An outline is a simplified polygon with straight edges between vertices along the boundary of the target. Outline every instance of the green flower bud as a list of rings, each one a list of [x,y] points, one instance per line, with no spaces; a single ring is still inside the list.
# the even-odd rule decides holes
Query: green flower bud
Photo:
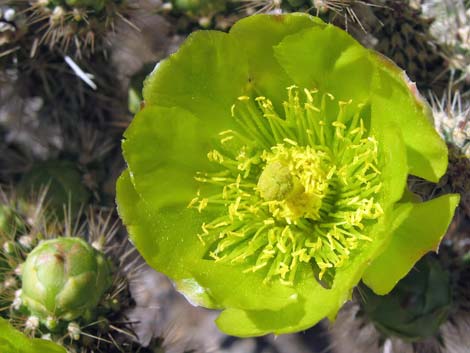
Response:
[[[66,237],[41,242],[28,256],[25,263],[22,279],[23,283],[22,290],[22,297],[24,305],[45,324],[61,319],[69,321],[82,316],[84,312],[92,310],[96,307],[105,291],[109,288],[111,280],[110,267],[105,257],[80,238]]]

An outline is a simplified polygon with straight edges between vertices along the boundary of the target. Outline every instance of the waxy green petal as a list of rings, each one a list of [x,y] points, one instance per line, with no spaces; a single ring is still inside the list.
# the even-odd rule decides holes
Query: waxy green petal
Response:
[[[224,123],[220,120],[230,119],[230,108],[236,98],[242,94],[248,82],[248,65],[244,48],[231,36],[222,32],[210,31],[199,31],[191,34],[177,52],[158,64],[151,75],[145,81],[143,93],[144,101],[147,106],[157,105],[168,107],[180,107],[192,113],[206,122],[220,127],[219,123]]]
[[[4,319],[0,317],[0,352],[5,353],[41,353],[45,352],[50,353],[66,353],[66,349],[50,341],[39,339],[31,339],[15,329]]]
[[[382,194],[384,198],[384,207],[393,207],[392,205],[401,199],[406,186],[406,181],[408,172],[407,168],[408,164],[406,152],[406,146],[401,129],[397,125],[392,123],[386,124],[377,123],[378,118],[372,115],[371,122],[371,129],[375,134],[379,141],[381,160],[381,167],[383,182],[383,189]]]
[[[177,280],[192,279],[189,269],[184,264],[183,259],[179,254],[180,249],[184,252],[187,248],[191,255],[191,250],[197,250],[190,240],[190,243],[185,242],[186,237],[180,237],[180,239],[172,241],[161,242],[159,238],[159,233],[162,228],[172,225],[164,222],[164,215],[150,211],[147,205],[138,195],[131,181],[130,173],[126,169],[117,181],[117,197],[118,211],[120,216],[127,228],[133,243],[147,262]],[[186,286],[185,294],[195,302],[205,306],[214,308],[219,306],[210,295],[204,291],[197,282],[190,287]],[[191,223],[188,223],[188,216],[176,222],[172,227],[172,233],[179,233],[182,235],[191,233]]]
[[[147,203],[149,208],[155,210],[176,205],[185,207],[194,196],[197,190],[197,184],[194,178],[195,173],[208,167],[206,155],[210,140],[211,128],[206,123],[189,112],[178,107],[173,108],[150,106],[141,111],[135,118],[124,134],[125,139],[122,144],[123,152],[130,171],[136,190]],[[188,150],[193,154],[193,158],[188,158]]]
[[[371,103],[373,116],[381,117],[383,122],[393,122],[400,126],[407,148],[407,155],[410,174],[418,176],[436,183],[445,172],[447,167],[447,147],[434,128],[430,109],[417,90],[416,85],[409,80],[404,72],[388,59],[379,54],[373,54],[377,69],[374,79]]]
[[[365,102],[369,97],[373,68],[369,60],[369,52],[345,32],[332,25],[318,26],[310,29],[304,30],[287,37],[274,48],[275,57],[296,84],[302,87],[315,88],[333,95],[336,99],[347,101],[352,99],[355,104]]]
[[[296,286],[299,293],[299,302],[278,310],[249,311],[232,308],[225,310],[216,321],[219,328],[228,334],[245,337],[250,336],[261,336],[269,333],[282,334],[295,332],[307,329],[326,317],[334,319],[341,306],[351,297],[352,289],[359,281],[368,264],[379,250],[381,242],[376,241],[369,244],[356,255],[346,268],[337,270],[334,283],[331,289],[326,289],[310,276],[300,279]],[[386,228],[384,224],[376,225],[376,233],[378,237],[386,234]]]
[[[286,37],[301,30],[316,27],[323,27],[325,24],[319,19],[303,14],[280,15],[261,15],[249,17],[241,20],[234,24],[230,31],[230,35],[238,40],[248,58],[250,83],[257,96],[258,95],[269,97],[277,108],[280,108],[281,104],[287,97],[285,89],[280,89],[281,87],[285,88],[293,84],[293,80],[287,74],[275,57],[274,52],[274,47]]]
[[[452,194],[448,194],[426,202],[414,204],[410,203],[406,203],[400,206],[401,215],[395,219],[400,224],[395,224],[392,240],[386,251],[369,266],[363,278],[366,285],[373,289],[375,293],[383,295],[391,291],[398,281],[406,275],[417,261],[425,254],[430,251],[437,251],[438,246],[452,219],[455,209],[459,203],[460,195]],[[407,215],[404,217],[403,212]]]
[[[281,308],[296,300],[295,290],[277,283],[271,285],[262,283],[263,277],[258,273],[243,273],[243,268],[221,264],[216,264],[211,260],[203,260],[205,249],[196,236],[200,226],[201,222],[212,215],[205,213],[199,214],[190,209],[184,208],[162,208],[157,212],[147,207],[147,203],[143,202],[135,191],[128,172],[124,172],[118,180],[117,191],[118,211],[128,229],[134,243],[149,264],[168,275],[177,282],[181,284],[180,288],[194,303],[201,302],[208,307],[221,307],[234,306],[250,309]]]

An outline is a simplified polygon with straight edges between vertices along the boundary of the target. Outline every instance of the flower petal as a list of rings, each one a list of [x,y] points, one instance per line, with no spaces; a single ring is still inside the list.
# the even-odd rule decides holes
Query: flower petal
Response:
[[[304,14],[296,13],[298,14],[280,15],[257,15],[248,17],[237,22],[230,31],[230,35],[243,44],[243,50],[247,55],[249,63],[249,70],[250,80],[253,87],[258,96],[262,95],[268,97],[274,104],[278,111],[282,111],[282,102],[287,99],[287,93],[285,89],[293,83],[292,79],[289,77],[274,57],[273,47],[282,41],[284,37],[297,32],[303,29],[315,27],[323,27],[324,23],[319,19]]]
[[[391,242],[384,253],[371,264],[365,273],[363,280],[377,294],[386,294],[391,291],[398,281],[406,275],[417,261],[426,253],[430,251],[437,251],[438,246],[450,223],[460,198],[458,194],[448,194],[424,203],[403,203],[396,211],[397,216],[393,226],[394,230]]]
[[[184,209],[197,193],[198,188],[197,183],[194,179],[196,172],[206,170],[210,168],[206,155],[210,148],[210,141],[211,135],[216,133],[207,122],[203,121],[187,111],[177,107],[168,108],[155,106],[151,106],[143,109],[134,119],[124,135],[125,139],[122,144],[123,152],[130,171],[135,189],[153,211],[165,207],[179,205]]]
[[[244,49],[239,46],[238,42],[226,33],[214,31],[199,31],[191,34],[177,52],[158,64],[151,75],[145,80],[143,94],[146,105],[156,105],[168,107],[178,106],[189,111],[198,117],[210,123],[218,124],[219,119],[230,118],[230,108],[238,96],[242,95],[243,91],[248,83],[248,66]]]
[[[117,202],[119,214],[127,228],[131,239],[133,243],[147,262],[155,268],[165,272],[169,276],[173,277],[177,280],[192,279],[188,266],[184,266],[184,257],[180,257],[180,250],[183,255],[187,248],[186,255],[196,248],[192,246],[191,239],[181,236],[174,239],[168,237],[162,238],[161,231],[167,227],[172,227],[174,233],[182,235],[193,232],[193,228],[197,227],[199,223],[195,220],[191,221],[187,215],[189,210],[185,210],[185,215],[174,221],[172,226],[172,219],[165,220],[165,214],[151,211],[136,192],[131,180],[130,172],[126,169],[117,181]],[[195,302],[211,308],[218,306],[208,293],[207,293],[196,283],[191,287],[186,283],[186,294]]]
[[[435,182],[445,173],[447,166],[447,149],[444,142],[435,130],[432,121],[432,114],[427,104],[419,94],[414,83],[409,80],[404,72],[388,59],[377,53],[372,53],[377,63],[377,72],[374,78],[374,88],[372,93],[371,102],[372,115],[384,122],[393,122],[400,126],[407,148],[407,156],[409,168],[409,173]]]
[[[366,101],[369,96],[373,68],[369,60],[369,52],[347,33],[332,25],[327,25],[322,27],[319,26],[302,31],[284,38],[282,42],[274,48],[275,57],[296,84],[302,87],[316,88],[323,92],[330,93],[338,99],[347,101],[351,98],[356,104]]]
[[[19,331],[15,329],[4,319],[0,317],[0,352],[11,353],[36,353],[40,352],[57,353],[66,353],[66,350],[62,347],[53,342],[40,339],[32,339],[27,337]]]
[[[295,332],[309,328],[325,317],[334,318],[340,307],[350,298],[352,289],[358,282],[368,264],[374,257],[380,247],[380,242],[372,242],[353,258],[347,267],[338,269],[331,289],[324,288],[310,276],[305,276],[296,286],[299,293],[299,301],[279,310],[266,310],[252,311],[229,308],[222,312],[216,322],[219,328],[227,334],[244,337],[265,335],[269,333],[280,334]],[[382,224],[376,226],[378,237],[386,231],[386,226]]]
[[[380,165],[383,189],[381,194],[383,194],[382,207],[387,208],[391,207],[402,198],[403,194],[406,189],[406,184],[408,172],[408,167],[406,151],[406,147],[401,128],[395,124],[382,122],[372,114],[371,125],[371,130],[373,135],[377,138],[379,147]]]
[[[247,309],[281,308],[297,300],[294,289],[280,284],[264,284],[262,275],[258,273],[243,273],[243,267],[226,265],[204,259],[205,248],[198,239],[197,234],[202,223],[213,216],[208,211],[200,214],[191,209],[178,207],[163,207],[157,210],[148,207],[137,194],[132,184],[130,175],[127,170],[119,178],[117,188],[117,200],[119,213],[125,224],[136,247],[151,266],[169,276],[176,281],[180,289],[192,302],[212,308],[222,306],[227,307],[234,306]]]

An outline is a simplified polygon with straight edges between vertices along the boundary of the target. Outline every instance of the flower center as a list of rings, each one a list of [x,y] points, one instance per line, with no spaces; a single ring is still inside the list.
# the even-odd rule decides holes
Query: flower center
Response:
[[[198,236],[207,249],[207,256],[215,261],[246,265],[245,272],[265,271],[266,282],[278,278],[282,282],[291,286],[300,267],[313,271],[319,280],[339,267],[343,266],[361,244],[373,240],[367,234],[383,212],[378,201],[378,194],[382,186],[378,164],[378,148],[376,139],[369,134],[361,117],[362,106],[357,107],[355,114],[346,114],[346,108],[351,102],[337,102],[337,113],[334,119],[328,118],[334,97],[329,94],[319,95],[317,91],[304,90],[305,96],[303,103],[296,87],[288,87],[289,99],[284,104],[284,116],[280,117],[271,102],[264,97],[255,98],[241,97],[231,110],[239,128],[220,132],[218,147],[208,153],[208,158],[218,166],[216,172],[196,174],[202,188],[188,206],[203,212],[208,208],[220,216],[201,226],[202,231]]]
[[[297,146],[286,147],[282,144],[278,144],[269,151],[262,154],[262,161],[266,163],[264,168],[258,180],[257,189],[260,195],[266,202],[271,214],[277,218],[283,218],[290,223],[301,218],[316,220],[320,219],[320,211],[323,199],[328,191],[329,182],[327,177],[333,166],[327,153],[316,150],[310,146],[301,147]]]

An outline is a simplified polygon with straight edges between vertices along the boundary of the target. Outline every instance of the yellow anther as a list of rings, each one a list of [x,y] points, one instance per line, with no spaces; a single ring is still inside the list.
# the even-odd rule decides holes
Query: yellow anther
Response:
[[[233,132],[233,130],[229,130],[231,129],[227,130],[226,130],[219,132],[219,136],[223,136],[227,134],[232,134]]]
[[[239,204],[240,206],[241,197],[236,197],[238,198],[234,201],[236,202],[230,204],[228,209],[230,218],[232,219],[237,216],[239,216],[238,210]]]
[[[284,279],[286,275],[289,271],[290,269],[288,265],[282,262],[280,262],[278,267],[275,272],[277,274],[278,274]]]
[[[317,107],[314,105],[310,103],[305,103],[305,107],[307,110],[311,110],[316,112],[319,113],[322,111]]]
[[[339,121],[334,121],[333,123],[332,121],[332,126],[337,127],[335,128],[346,129],[346,125],[343,123]]]
[[[201,230],[202,228],[204,234],[207,235],[209,235],[210,234],[207,228],[207,226],[205,222],[204,222],[201,227]]]
[[[222,163],[224,162],[224,158],[222,154],[216,150],[211,150],[213,151],[208,152],[207,156],[210,161],[219,162],[217,163]]]
[[[243,271],[243,273],[254,272],[255,272],[261,269],[267,265],[267,262],[266,262],[259,264],[251,267]]]
[[[298,143],[295,141],[288,138],[284,138],[283,140],[289,144],[293,146],[298,146]]]
[[[200,212],[207,207],[209,199],[205,198],[199,201],[198,211]]]
[[[201,234],[197,234],[198,239],[199,239],[203,246],[204,245],[205,247],[206,244],[204,240],[203,239],[203,238]]]
[[[214,252],[210,251],[212,252],[209,252],[209,256],[213,258],[216,262],[219,262],[222,258],[218,256],[218,254]]]
[[[224,144],[229,141],[234,139],[234,136],[229,136],[225,137],[220,140],[222,144]]]
[[[212,229],[216,229],[222,227],[224,227],[230,225],[230,223],[226,221],[223,221],[212,225],[211,223],[210,228]]]
[[[347,100],[349,101],[340,101],[337,103],[341,106],[343,106],[348,105],[352,103],[352,99]]]
[[[188,205],[187,208],[192,208],[194,207],[197,202],[198,204],[199,199],[200,198],[196,197],[192,199]]]

